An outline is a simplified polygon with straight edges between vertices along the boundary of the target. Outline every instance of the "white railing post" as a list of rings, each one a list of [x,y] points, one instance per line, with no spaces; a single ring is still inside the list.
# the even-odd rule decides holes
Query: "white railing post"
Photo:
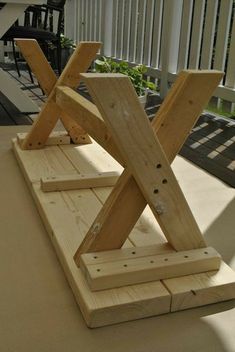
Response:
[[[102,21],[104,21],[103,25],[104,27],[103,36],[104,34],[103,41],[103,52],[105,56],[112,56],[112,40],[113,20],[113,0],[104,0],[104,15]]]
[[[162,37],[161,44],[161,75],[160,94],[163,99],[166,95],[168,90],[168,73],[177,73],[177,68],[179,48],[180,30],[181,26],[182,14],[183,0],[173,0],[175,1],[168,0],[164,0],[163,19]]]
[[[78,22],[77,15],[78,11],[77,9],[78,5],[78,1],[76,0],[68,0],[66,1],[65,10],[65,22],[64,26],[65,36],[71,39],[75,42],[79,41],[78,40],[78,29],[77,31],[78,26]]]

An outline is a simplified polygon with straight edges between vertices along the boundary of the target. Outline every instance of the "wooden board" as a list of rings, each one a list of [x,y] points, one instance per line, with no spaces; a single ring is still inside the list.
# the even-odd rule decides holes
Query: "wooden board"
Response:
[[[65,175],[61,176],[45,177],[41,179],[41,188],[44,192],[59,191],[69,190],[76,189],[82,189],[102,187],[114,186],[119,176],[118,172],[101,172],[97,173],[87,174],[73,175],[75,174]]]
[[[55,247],[59,259],[88,326],[96,327],[166,313],[170,311],[171,300],[174,294],[173,287],[171,292],[168,287],[170,280],[174,280],[175,287],[179,279],[179,286],[182,278],[164,280],[164,284],[160,281],[130,286],[123,288],[111,289],[98,292],[91,292],[80,270],[76,266],[72,257],[77,248],[110,192],[110,187],[92,190],[88,189],[45,193],[40,189],[40,178],[55,175],[64,175],[70,173],[78,174],[99,171],[109,171],[116,170],[120,172],[120,167],[104,150],[94,143],[84,146],[77,147],[73,145],[55,146],[48,146],[41,150],[22,151],[15,141],[13,145],[14,151],[22,171],[31,191],[47,231]],[[176,292],[175,297],[183,302],[185,295],[192,296],[191,287],[195,287],[195,283],[200,279],[200,300],[194,300],[194,307],[214,302],[215,294],[223,300],[235,297],[234,285],[235,281],[235,273],[227,266],[223,265],[222,277],[217,275],[214,281],[214,272],[210,273],[210,288],[212,295],[208,292],[208,274],[199,274],[187,276],[188,286],[184,286],[181,292]],[[151,245],[161,243],[163,240],[154,226],[154,220],[148,209],[129,236],[131,241],[127,240],[124,246],[139,251],[135,246]],[[185,304],[178,305],[175,310],[185,309]],[[163,245],[159,252],[169,250]],[[167,289],[164,285],[167,280]]]
[[[83,254],[80,259],[80,267],[86,279],[91,290],[96,291],[142,283],[166,279],[210,271],[219,269],[221,262],[221,257],[215,249],[208,247],[201,249],[160,254],[148,254],[145,247],[139,249],[138,254],[133,250],[128,258],[126,254],[129,249],[114,250],[113,257],[107,261],[107,255],[112,256],[112,251]],[[104,254],[106,260],[102,260]],[[145,256],[142,252],[146,252]]]
[[[53,131],[49,136],[45,144],[46,146],[51,145],[57,145],[70,144],[70,136],[65,132],[59,132]],[[17,139],[20,146],[22,146],[22,145],[27,137],[28,134],[26,133],[18,133],[17,135]]]

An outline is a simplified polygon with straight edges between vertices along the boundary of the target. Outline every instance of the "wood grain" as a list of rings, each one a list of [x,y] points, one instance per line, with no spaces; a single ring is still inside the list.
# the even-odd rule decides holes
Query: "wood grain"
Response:
[[[31,64],[34,60],[34,55],[28,53],[28,46],[35,49],[36,56],[40,63],[40,65],[32,64],[32,67],[35,71],[36,76],[37,74],[37,70],[42,83],[48,92],[52,85],[48,86],[48,81],[44,82],[45,75],[40,72],[44,69],[53,80],[54,85],[49,95],[46,103],[39,114],[37,119],[33,125],[31,130],[22,146],[23,149],[39,149],[44,146],[49,135],[61,115],[61,110],[55,102],[55,87],[62,85],[67,85],[72,88],[76,88],[79,84],[81,72],[86,72],[100,47],[100,42],[81,42],[76,49],[65,68],[58,80],[54,83],[53,75],[49,67],[46,63],[39,50],[35,48],[35,42],[33,41],[25,45],[26,42],[19,42],[23,50],[27,51],[26,56]],[[82,142],[86,143],[90,141],[88,136],[84,134],[84,130],[78,125],[66,114],[62,114],[62,119],[63,123],[74,142]]]
[[[187,137],[190,130],[193,126],[205,106],[209,100],[214,90],[218,84],[223,74],[218,71],[182,71],[165,99],[152,124],[154,130],[158,138],[169,161],[172,162]],[[108,249],[120,248],[143,211],[146,205],[146,201],[134,179],[128,170],[125,170],[118,183],[117,186],[110,195],[100,213],[97,217],[93,225],[100,224],[99,232],[92,236],[92,226],[81,246],[77,251],[75,255],[75,260],[79,265],[79,255],[84,252],[91,251],[100,251]],[[118,218],[123,218],[122,223],[112,229],[112,223]],[[128,203],[129,205],[128,210],[124,207]],[[106,238],[106,233],[109,233],[109,239]],[[121,230],[118,226],[122,226]],[[89,86],[88,80],[87,85]]]

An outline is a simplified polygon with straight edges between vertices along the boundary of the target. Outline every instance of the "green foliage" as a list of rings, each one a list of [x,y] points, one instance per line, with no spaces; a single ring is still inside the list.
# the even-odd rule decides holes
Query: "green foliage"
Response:
[[[60,40],[61,48],[63,48],[74,49],[76,46],[72,39],[70,39],[66,37],[62,34],[60,36]]]
[[[128,76],[130,79],[135,89],[138,96],[141,96],[145,94],[146,89],[155,90],[156,90],[156,85],[152,82],[148,82],[145,78],[144,80],[144,75],[147,71],[147,67],[144,65],[140,65],[133,67],[129,67],[127,63],[122,61],[123,62],[118,63],[110,59],[103,56],[99,59],[95,60],[95,70],[96,72],[105,73],[120,73]]]

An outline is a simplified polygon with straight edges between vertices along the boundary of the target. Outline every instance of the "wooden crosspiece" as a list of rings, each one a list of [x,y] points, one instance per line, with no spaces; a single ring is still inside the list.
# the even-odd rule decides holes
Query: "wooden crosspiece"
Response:
[[[85,131],[65,112],[63,112],[55,102],[55,91],[57,86],[62,85],[66,85],[72,88],[76,88],[79,84],[81,72],[86,72],[94,59],[101,45],[99,42],[81,42],[76,49],[58,80],[54,72],[50,66],[36,40],[28,39],[17,39],[17,44],[30,67],[36,76],[40,85],[44,92],[48,95],[48,99],[29,133],[22,144],[22,149],[39,149],[44,146],[50,134],[59,118],[60,118],[64,126],[74,143],[82,144],[91,142],[89,137]]]
[[[218,71],[184,71],[180,75],[163,103],[152,124],[152,127],[162,147],[169,162],[171,163],[180,149],[192,128],[222,77],[222,73]],[[80,246],[74,257],[78,266],[81,253],[96,251],[100,251],[120,248],[126,240],[130,232],[145,208],[147,202],[135,180],[128,168],[126,168],[117,183]],[[191,215],[186,218],[188,229],[183,225],[186,231],[183,236],[178,236],[174,227],[170,233],[164,228],[161,219],[163,215],[157,215],[155,208],[154,213],[158,219],[163,231],[168,239],[176,250],[183,250],[203,247],[205,244],[196,224]],[[101,85],[106,82],[104,77],[96,76],[82,75],[97,106],[101,109],[101,102],[106,101],[105,96],[101,97],[99,93],[94,90],[93,86],[98,79]],[[146,116],[139,106],[135,96],[128,85],[128,91],[132,95],[131,105],[133,103],[135,116],[141,116],[141,120],[146,121]],[[113,92],[115,86],[108,84],[109,96],[112,91],[114,98],[119,100],[120,106],[124,102],[129,106],[127,101],[128,97],[125,90],[122,97],[117,91]],[[62,92],[58,99],[62,105],[66,104],[66,98],[68,102],[66,107],[71,106],[68,96],[69,92]],[[163,169],[155,163],[155,172],[158,168],[159,173]],[[110,115],[114,120],[114,111],[109,111]],[[142,141],[142,137],[140,135],[138,144]],[[115,77],[117,81],[124,77]],[[105,77],[108,81],[112,79],[111,77]],[[122,112],[118,111],[117,113],[122,117]],[[116,145],[120,146],[119,142],[116,141]],[[133,119],[133,124],[135,127],[136,123]],[[132,112],[128,110],[130,117]],[[118,105],[116,99],[114,104]],[[117,219],[123,219],[119,222]],[[104,91],[103,87],[100,91]],[[121,159],[124,157],[122,153]]]

